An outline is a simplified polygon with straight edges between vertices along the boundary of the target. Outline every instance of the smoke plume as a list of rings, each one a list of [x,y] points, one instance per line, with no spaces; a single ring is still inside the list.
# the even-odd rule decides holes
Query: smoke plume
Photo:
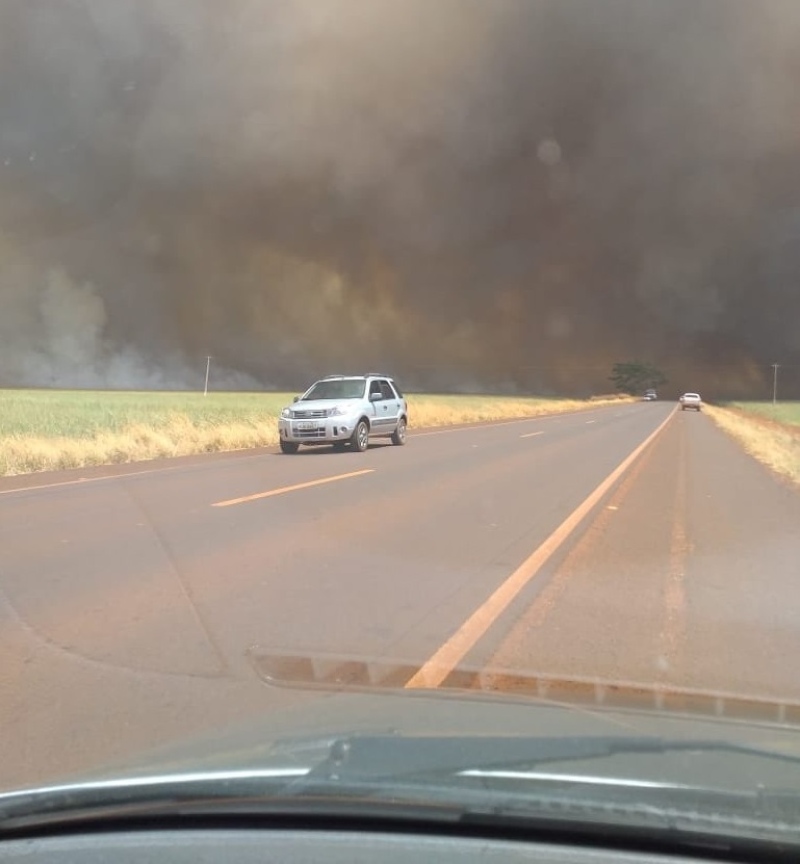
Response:
[[[699,389],[709,396],[771,396],[772,363],[781,363],[782,395],[800,395],[800,8],[795,0],[435,0],[36,0],[8,0],[0,6],[0,386],[202,387],[206,355],[213,355],[219,387],[298,387],[320,373],[378,368],[394,372],[408,388],[491,389],[583,394],[608,390],[611,364],[639,358],[661,365],[675,390]]]

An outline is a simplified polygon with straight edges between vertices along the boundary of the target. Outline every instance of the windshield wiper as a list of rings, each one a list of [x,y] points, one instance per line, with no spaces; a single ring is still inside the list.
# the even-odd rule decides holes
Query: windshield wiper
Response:
[[[568,809],[586,822],[587,797],[622,808],[614,819],[627,809],[630,818],[663,820],[659,806],[679,807],[689,794],[695,809],[701,795],[705,805],[728,803],[749,818],[785,821],[785,813],[797,813],[797,793],[748,789],[733,792],[715,791],[688,784],[618,780],[608,773],[576,779],[567,773],[534,771],[538,766],[603,759],[618,755],[723,752],[800,765],[800,757],[736,743],[702,739],[678,741],[644,737],[545,737],[531,738],[485,737],[403,737],[395,735],[356,735],[322,742],[278,741],[271,760],[243,770],[199,771],[72,784],[0,795],[0,834],[63,824],[104,823],[112,821],[198,814],[255,813],[333,813],[368,816],[364,806],[383,814],[413,809],[415,817],[441,809],[448,820],[484,812],[486,802],[492,815],[521,812],[526,820],[535,817],[536,801],[564,800],[564,794],[573,796]],[[474,786],[491,778],[528,781],[518,792]],[[640,788],[646,788],[649,795],[664,793],[670,797],[644,804],[640,799]],[[566,810],[558,819],[570,818]]]
[[[521,739],[504,737],[405,737],[385,736],[359,736],[334,742],[327,757],[308,774],[305,780],[334,776],[343,780],[421,777],[448,774],[457,775],[470,771],[541,766],[552,763],[579,762],[607,758],[615,755],[660,754],[683,752],[738,754],[800,765],[800,756],[727,741],[699,739],[671,740],[655,737],[608,736],[588,737],[542,737]]]

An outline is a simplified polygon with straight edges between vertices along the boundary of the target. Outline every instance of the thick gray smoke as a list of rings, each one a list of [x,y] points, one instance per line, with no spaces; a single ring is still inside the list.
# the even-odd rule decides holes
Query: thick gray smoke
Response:
[[[605,390],[611,363],[638,357],[662,364],[675,387],[732,395],[767,395],[774,361],[783,363],[782,382],[800,392],[800,183],[800,6],[793,0],[747,3],[723,0],[312,0],[5,0],[0,9],[0,385],[198,387],[210,353],[225,387],[298,386],[317,373],[388,367],[415,387],[485,387],[580,393]]]

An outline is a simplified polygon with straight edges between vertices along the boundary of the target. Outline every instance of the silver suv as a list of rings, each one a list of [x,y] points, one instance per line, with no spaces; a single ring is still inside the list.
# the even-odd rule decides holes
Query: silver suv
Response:
[[[395,381],[388,376],[371,373],[363,376],[332,375],[317,381],[301,397],[296,397],[293,404],[282,409],[279,420],[280,449],[285,454],[297,453],[300,445],[331,445],[341,450],[349,444],[353,450],[364,452],[367,448],[370,437],[390,437],[393,445],[405,444],[408,418],[407,402]]]

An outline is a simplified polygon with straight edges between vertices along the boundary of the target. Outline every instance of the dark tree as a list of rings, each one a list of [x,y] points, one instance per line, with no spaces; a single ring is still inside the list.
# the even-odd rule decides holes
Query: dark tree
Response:
[[[614,383],[616,390],[633,395],[637,395],[650,388],[655,389],[668,381],[663,373],[652,364],[638,361],[614,363],[610,380]]]

